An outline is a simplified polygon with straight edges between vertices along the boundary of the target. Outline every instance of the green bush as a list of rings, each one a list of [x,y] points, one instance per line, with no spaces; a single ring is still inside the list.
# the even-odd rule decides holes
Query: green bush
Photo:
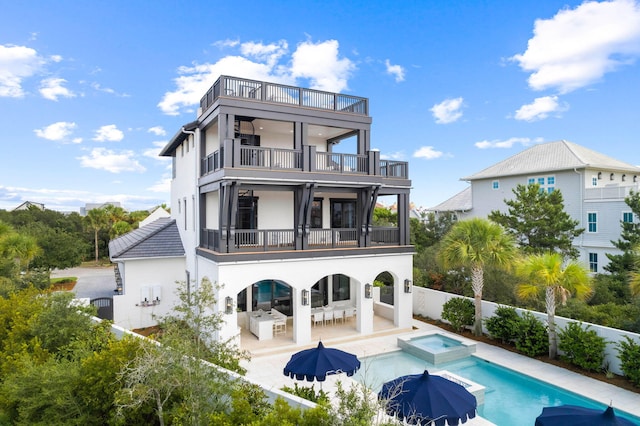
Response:
[[[515,308],[507,306],[500,306],[495,310],[495,315],[485,320],[486,327],[491,337],[495,339],[499,339],[504,343],[513,343],[517,339],[520,326],[522,321]]]
[[[626,377],[636,386],[640,387],[640,344],[636,343],[634,340],[627,336],[625,336],[626,341],[622,341],[618,342],[617,347],[619,354],[619,358],[621,362],[621,368]]]
[[[560,332],[558,336],[560,341],[558,347],[563,353],[560,358],[586,370],[593,371],[598,371],[602,368],[605,356],[606,340],[598,335],[594,330],[589,330],[590,327],[583,328],[581,323],[572,322],[568,324],[566,328]]]
[[[533,357],[547,353],[549,348],[548,339],[548,334],[546,328],[534,315],[529,312],[525,312],[522,316],[518,331],[518,336],[515,343],[516,349],[526,355]]]
[[[442,318],[450,323],[455,330],[462,331],[465,326],[470,326],[474,324],[475,310],[474,304],[471,300],[457,297],[448,300],[443,306]]]
[[[305,399],[315,403],[328,402],[329,398],[327,393],[321,389],[316,392],[313,385],[310,387],[300,386],[296,383],[294,383],[294,388],[286,386],[282,388],[282,390],[291,394]]]

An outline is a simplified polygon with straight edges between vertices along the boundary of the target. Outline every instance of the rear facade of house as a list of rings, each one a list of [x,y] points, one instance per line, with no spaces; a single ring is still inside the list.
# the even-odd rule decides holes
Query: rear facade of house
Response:
[[[220,333],[221,338],[238,337],[247,312],[276,310],[288,316],[293,326],[293,341],[301,345],[311,341],[311,308],[346,302],[356,307],[355,330],[362,335],[373,332],[374,303],[370,295],[371,286],[382,273],[393,278],[393,321],[398,328],[410,327],[412,306],[410,287],[413,249],[409,241],[409,205],[410,185],[407,162],[382,160],[378,151],[371,149],[371,121],[368,99],[359,97],[227,76],[221,76],[203,97],[195,121],[185,124],[162,150],[161,155],[172,158],[171,215],[176,221],[185,250],[185,279],[197,285],[205,277],[220,286],[214,310],[223,313],[225,323]],[[378,201],[398,205],[398,226],[377,227],[372,223],[373,209]]]

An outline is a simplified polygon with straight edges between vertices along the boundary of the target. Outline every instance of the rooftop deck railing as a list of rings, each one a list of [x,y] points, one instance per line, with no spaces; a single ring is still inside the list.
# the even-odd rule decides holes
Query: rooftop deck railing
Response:
[[[264,102],[305,107],[316,109],[350,113],[364,116],[368,115],[368,102],[367,98],[291,86],[227,76],[221,76],[200,100],[201,112],[207,111],[220,96],[254,100]]]

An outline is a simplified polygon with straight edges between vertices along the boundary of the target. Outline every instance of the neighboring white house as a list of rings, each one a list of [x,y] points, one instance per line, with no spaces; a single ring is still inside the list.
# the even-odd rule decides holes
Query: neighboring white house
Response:
[[[113,324],[129,329],[145,328],[157,324],[157,318],[168,314],[177,302],[176,282],[186,280],[185,269],[185,253],[175,221],[170,218],[159,218],[152,222],[141,226],[135,230],[110,241],[109,246],[110,259],[116,266],[116,277],[117,293],[113,298]]]
[[[640,191],[640,168],[573,143],[562,140],[533,146],[486,169],[463,178],[470,183],[470,187],[452,199],[461,198],[464,202],[456,204],[451,201],[450,210],[460,212],[460,206],[471,207],[463,218],[474,217],[487,217],[493,210],[508,211],[504,200],[515,198],[512,190],[519,184],[538,183],[544,191],[560,190],[563,196],[565,210],[573,219],[578,221],[578,228],[584,228],[585,232],[573,241],[580,254],[580,260],[588,264],[592,272],[605,272],[602,268],[609,263],[605,253],[620,254],[611,242],[620,239],[621,221],[638,221],[624,201],[631,191]],[[448,201],[433,209],[442,211]],[[460,197],[468,192],[470,196],[470,206],[466,203],[467,196]]]
[[[41,210],[45,210],[45,205],[42,203],[33,202],[29,201],[25,201],[18,206],[13,209],[13,211],[27,210],[31,208],[36,208]]]
[[[219,338],[240,338],[240,327],[246,327],[245,319],[251,312],[274,309],[288,317],[293,342],[303,345],[311,341],[311,309],[327,305],[355,306],[357,312],[353,321],[354,334],[373,333],[374,304],[372,284],[379,274],[387,271],[394,279],[393,321],[398,328],[411,327],[412,311],[411,283],[413,248],[410,244],[409,221],[409,198],[411,185],[406,162],[382,160],[379,152],[370,148],[371,118],[368,114],[368,99],[359,97],[233,77],[221,76],[202,98],[196,120],[183,125],[159,154],[172,158],[171,211],[185,254],[184,264],[175,266],[177,276],[188,276],[195,286],[205,277],[221,286],[213,311],[223,314],[224,323]],[[150,256],[145,256],[134,279],[129,275],[131,260],[116,257],[124,265],[123,294],[133,302],[140,298],[140,287],[155,285],[143,272],[150,267]],[[381,228],[372,225],[373,208],[381,198],[398,207],[398,226]],[[354,153],[336,153],[333,148],[342,141],[353,147]],[[163,282],[172,281],[168,269]]]

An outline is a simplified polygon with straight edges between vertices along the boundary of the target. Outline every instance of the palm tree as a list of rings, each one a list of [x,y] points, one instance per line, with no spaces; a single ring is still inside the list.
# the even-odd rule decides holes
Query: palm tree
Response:
[[[480,218],[473,218],[456,223],[444,237],[442,241],[439,256],[445,268],[456,267],[470,267],[472,276],[472,289],[474,294],[475,308],[474,334],[478,336],[482,335],[482,293],[484,285],[484,267],[489,266],[506,269],[512,265],[517,256],[517,250],[513,238],[507,234],[501,226],[486,219]]]
[[[580,299],[588,297],[592,292],[589,270],[586,266],[574,260],[564,263],[561,254],[554,252],[549,252],[542,254],[532,255],[524,259],[517,267],[517,274],[526,281],[517,287],[517,295],[524,299],[538,298],[544,292],[548,326],[549,346],[549,358],[554,359],[557,354],[557,336],[555,326],[555,310],[558,302],[565,304],[568,297],[573,294]]]
[[[95,259],[96,265],[99,259],[98,240],[98,235],[99,231],[105,228],[109,225],[109,217],[106,210],[102,208],[88,210],[86,218],[89,229],[94,231]]]
[[[640,296],[640,245],[633,246],[634,265],[633,270],[629,274],[629,285],[632,296]]]
[[[7,257],[13,259],[20,270],[28,270],[28,267],[33,258],[41,253],[41,249],[38,245],[36,238],[34,237],[14,232],[4,236],[0,242],[0,252]]]

